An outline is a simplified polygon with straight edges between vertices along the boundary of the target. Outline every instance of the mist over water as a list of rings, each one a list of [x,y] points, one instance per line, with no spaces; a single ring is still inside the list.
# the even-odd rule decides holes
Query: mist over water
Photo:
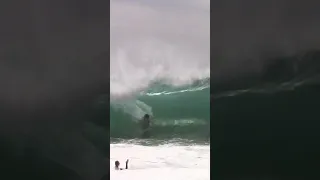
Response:
[[[209,77],[210,73],[209,48],[210,39],[209,34],[209,6],[205,6],[201,8],[197,8],[184,1],[165,1],[163,4],[149,1],[137,1],[115,0],[111,2],[111,55],[110,90],[111,96],[124,95],[147,88],[151,83],[161,80],[165,80],[167,84],[179,85],[191,83],[195,80]],[[194,4],[198,4],[192,1]]]

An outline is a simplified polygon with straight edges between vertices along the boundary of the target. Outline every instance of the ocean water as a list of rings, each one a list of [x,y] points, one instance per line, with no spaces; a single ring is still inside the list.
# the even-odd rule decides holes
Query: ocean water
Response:
[[[320,81],[319,76],[320,70],[320,66],[319,62],[320,56],[319,52],[314,51],[290,57],[280,57],[268,65],[262,74],[249,76],[232,81],[211,85],[211,100],[212,104],[211,118],[213,119],[212,123],[211,136],[214,142],[211,147],[214,154],[215,163],[213,166],[215,178],[219,179],[227,177],[231,179],[243,178],[260,179],[309,179],[305,176],[312,176],[317,174],[317,169],[312,165],[319,160],[318,153],[320,149],[320,145],[318,140],[320,136],[319,130],[320,124],[319,120],[320,116],[319,112],[320,98],[319,94],[320,86]]]
[[[205,139],[210,137],[210,119],[210,78],[201,80],[197,81],[191,84],[177,87],[163,84],[161,82],[152,84],[149,89],[140,92],[137,96],[128,99],[111,101],[110,112],[110,136],[113,138],[135,138],[140,137],[141,133],[139,122],[146,112],[152,116],[152,138],[178,138]]]
[[[142,91],[134,98],[127,100],[115,101],[111,102],[110,113],[111,117],[110,122],[110,134],[111,138],[110,151],[110,172],[111,179],[126,179],[134,177],[136,179],[164,179],[205,180],[210,178],[210,91],[210,79],[206,78],[195,82],[191,84],[177,87],[163,84],[160,82],[152,84],[149,89]],[[147,139],[142,139],[139,121],[146,112],[152,116],[152,122],[151,137]],[[129,170],[125,171],[118,171],[114,170],[114,162],[118,159],[123,167],[126,159],[129,159]]]

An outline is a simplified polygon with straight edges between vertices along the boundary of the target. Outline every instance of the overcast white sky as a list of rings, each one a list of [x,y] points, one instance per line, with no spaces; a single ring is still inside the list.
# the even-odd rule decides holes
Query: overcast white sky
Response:
[[[111,94],[115,87],[120,92],[120,86],[133,86],[159,78],[185,79],[192,78],[196,78],[203,75],[205,71],[209,72],[210,56],[210,0],[111,0],[111,18],[110,22],[111,30]]]

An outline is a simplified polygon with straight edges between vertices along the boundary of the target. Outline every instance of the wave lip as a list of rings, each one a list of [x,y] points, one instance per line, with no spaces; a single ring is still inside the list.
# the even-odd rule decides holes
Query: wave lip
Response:
[[[301,87],[311,85],[315,85],[320,83],[320,65],[319,61],[320,57],[320,51],[309,51],[302,53],[291,56],[279,57],[272,59],[267,63],[265,64],[260,73],[248,73],[244,75],[236,78],[225,80],[218,82],[213,82],[212,87],[212,96],[214,99],[224,97],[230,97],[247,94],[265,94],[276,93],[286,91],[291,91]]]

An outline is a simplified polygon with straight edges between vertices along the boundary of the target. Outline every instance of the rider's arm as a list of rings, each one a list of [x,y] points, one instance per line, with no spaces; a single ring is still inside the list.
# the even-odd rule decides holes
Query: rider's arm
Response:
[[[126,165],[125,169],[128,169],[128,164],[129,160],[127,158]],[[119,170],[124,170],[124,168],[119,168]]]
[[[127,158],[126,165],[126,169],[128,169],[128,164],[129,160]]]

